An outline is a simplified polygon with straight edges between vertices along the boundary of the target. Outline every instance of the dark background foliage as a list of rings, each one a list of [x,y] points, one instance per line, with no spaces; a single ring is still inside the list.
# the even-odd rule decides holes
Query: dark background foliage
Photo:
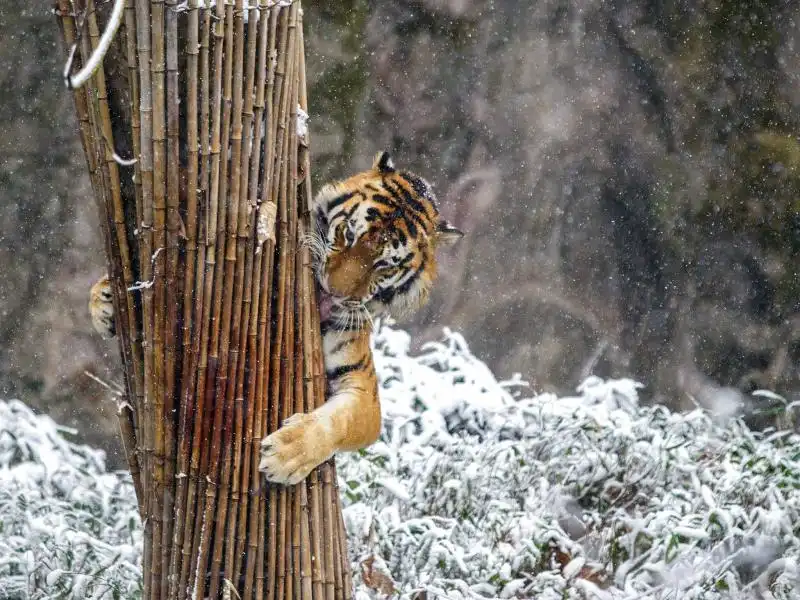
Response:
[[[743,393],[765,386],[794,399],[800,392],[800,70],[800,6],[797,2],[711,0],[603,2],[584,0],[406,0],[393,3],[353,0],[305,5],[312,143],[316,184],[366,167],[377,150],[392,150],[396,162],[428,178],[437,189],[443,212],[468,232],[461,244],[441,259],[441,279],[430,305],[407,325],[422,340],[436,338],[444,324],[460,330],[500,377],[519,372],[538,390],[570,390],[587,375],[630,376],[645,382],[651,399],[679,408],[713,404],[721,396],[751,403]],[[115,447],[114,408],[107,391],[84,374],[87,370],[113,382],[119,378],[115,345],[104,343],[92,333],[86,307],[88,287],[103,272],[102,250],[71,101],[62,84],[63,51],[49,3],[9,0],[0,6],[5,42],[0,47],[0,119],[4,133],[0,147],[0,396],[20,398],[66,422],[78,424],[92,442]]]

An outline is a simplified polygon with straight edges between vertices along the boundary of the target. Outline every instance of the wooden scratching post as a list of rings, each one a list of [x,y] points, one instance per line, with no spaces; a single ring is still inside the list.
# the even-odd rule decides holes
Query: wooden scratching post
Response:
[[[325,463],[304,482],[291,488],[267,485],[257,468],[260,440],[294,412],[310,411],[324,401],[325,380],[310,258],[300,241],[309,224],[310,174],[302,11],[299,0],[220,1],[120,0],[97,4],[92,0],[56,0],[56,11],[69,55],[65,78],[70,83],[107,254],[128,400],[120,408],[121,431],[144,527],[144,599],[350,599],[351,581],[334,465]]]

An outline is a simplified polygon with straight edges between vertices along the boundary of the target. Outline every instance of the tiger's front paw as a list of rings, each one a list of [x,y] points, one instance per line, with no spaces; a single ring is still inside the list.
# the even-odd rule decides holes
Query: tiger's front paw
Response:
[[[290,485],[298,484],[316,467],[327,460],[334,452],[329,433],[316,415],[298,413],[284,421],[282,427],[262,440],[259,467],[268,481]]]
[[[95,330],[105,339],[113,338],[116,333],[115,320],[112,294],[111,283],[107,275],[99,279],[92,287],[90,291],[90,298],[89,307],[91,319]]]

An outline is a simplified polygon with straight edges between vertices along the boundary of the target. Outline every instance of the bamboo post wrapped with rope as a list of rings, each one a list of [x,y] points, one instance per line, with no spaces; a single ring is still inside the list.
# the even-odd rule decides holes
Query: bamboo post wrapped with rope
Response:
[[[144,525],[143,597],[148,600],[199,598],[350,598],[351,583],[333,463],[323,464],[297,487],[268,486],[258,470],[259,442],[292,413],[313,410],[325,400],[318,311],[308,251],[299,243],[309,225],[310,177],[302,13],[299,1],[245,0],[205,3],[198,0],[124,0],[95,5],[96,0],[56,0],[56,11],[69,55],[65,76],[72,92],[106,249],[128,400],[120,406],[120,427]]]

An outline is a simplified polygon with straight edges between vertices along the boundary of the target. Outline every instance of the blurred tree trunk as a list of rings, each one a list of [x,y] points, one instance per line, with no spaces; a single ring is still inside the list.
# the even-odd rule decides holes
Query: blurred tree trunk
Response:
[[[266,486],[258,470],[259,441],[293,413],[312,410],[325,400],[319,326],[309,256],[299,243],[308,224],[310,185],[301,2],[219,3],[199,8],[197,0],[179,6],[174,0],[127,0],[118,34],[101,67],[84,87],[72,92],[106,246],[121,353],[125,369],[127,400],[120,408],[121,431],[145,529],[143,598],[349,598],[351,586],[334,466],[325,463],[298,487]],[[68,50],[76,49],[72,73],[88,62],[115,7],[94,5],[93,0],[58,0],[57,11]]]

